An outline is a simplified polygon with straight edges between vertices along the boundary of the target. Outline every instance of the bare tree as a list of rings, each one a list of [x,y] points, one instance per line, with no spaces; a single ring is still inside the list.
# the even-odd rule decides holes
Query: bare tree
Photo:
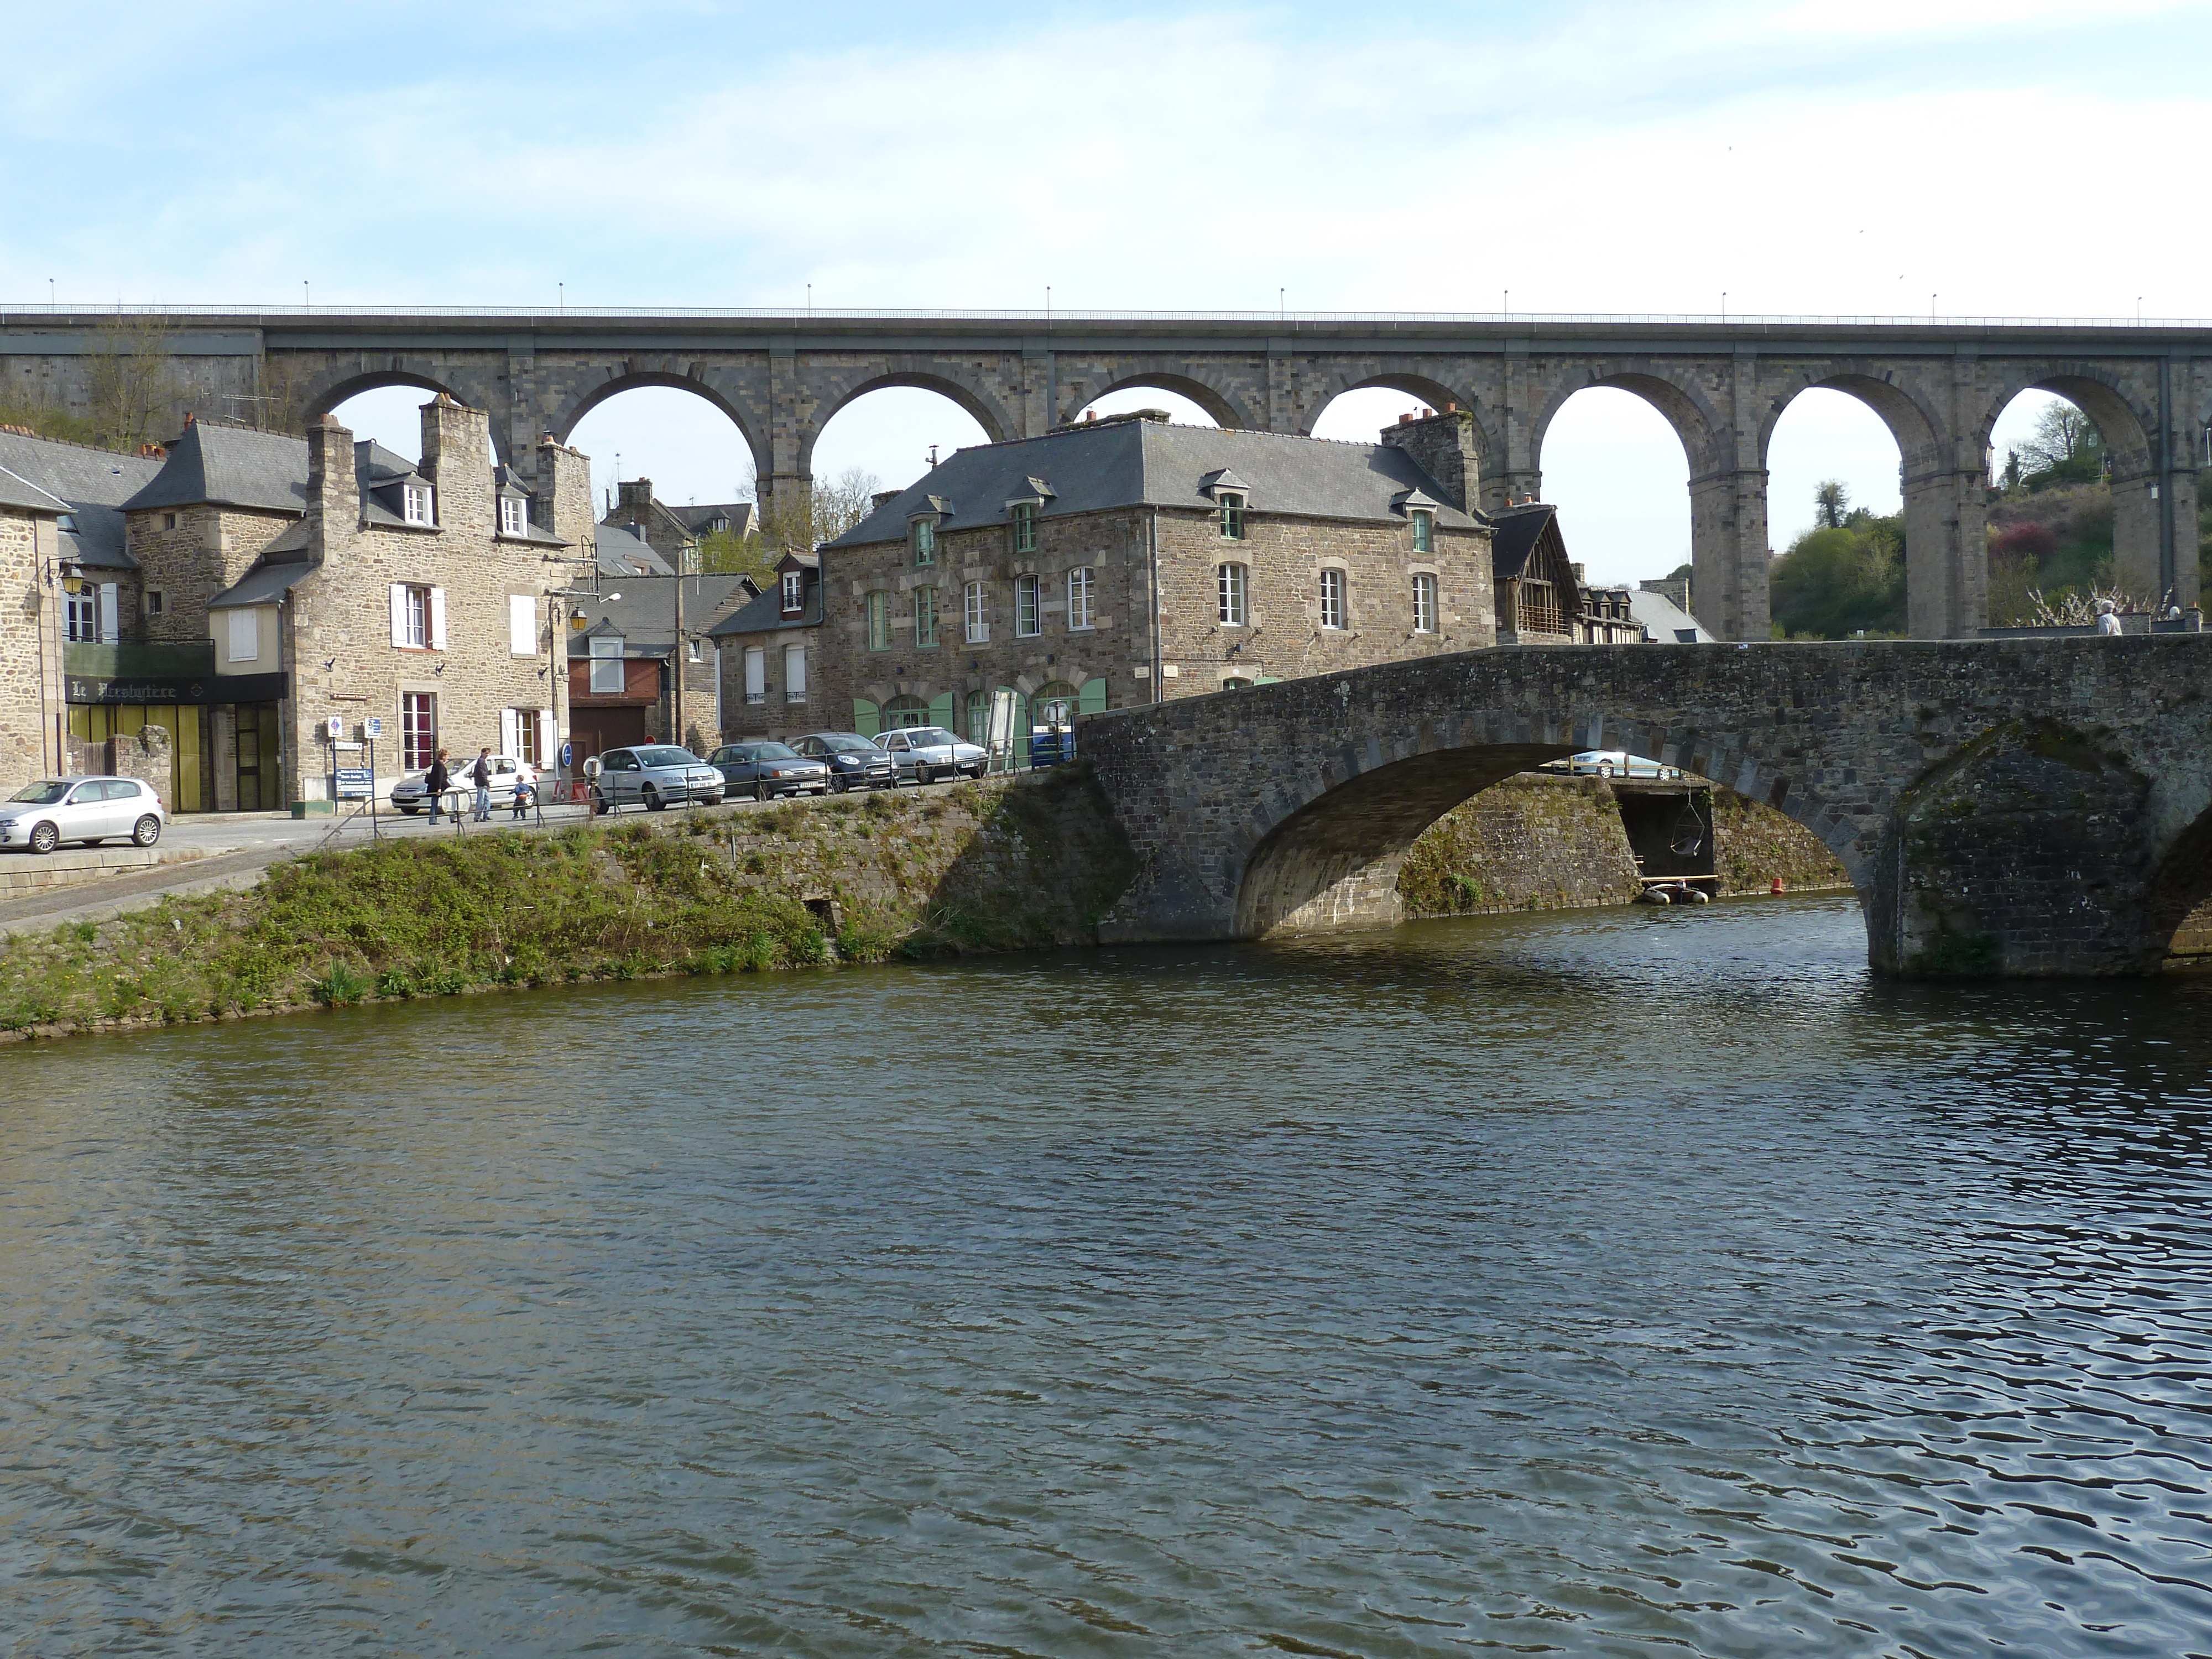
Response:
[[[87,356],[92,418],[105,443],[127,450],[155,438],[158,423],[165,423],[179,389],[170,356],[177,325],[173,319],[116,316],[97,325],[94,348]]]
[[[2057,399],[2044,409],[2030,437],[2020,446],[2020,452],[2034,471],[2049,472],[2100,462],[2103,447],[2102,434],[2086,413],[2071,403]]]

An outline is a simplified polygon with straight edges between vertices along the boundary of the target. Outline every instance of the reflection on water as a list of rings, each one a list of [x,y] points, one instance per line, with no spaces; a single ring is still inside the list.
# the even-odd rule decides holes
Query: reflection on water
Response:
[[[0,1215],[0,1629],[22,1654],[1220,1654],[2161,1655],[2212,1651],[2206,995],[2176,985],[1905,988],[1869,981],[1854,906],[1791,902],[1441,923],[1292,947],[1151,950],[464,1000],[8,1053]]]

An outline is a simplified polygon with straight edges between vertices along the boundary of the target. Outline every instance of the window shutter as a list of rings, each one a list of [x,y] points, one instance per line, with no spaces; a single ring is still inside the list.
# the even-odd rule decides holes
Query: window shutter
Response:
[[[854,702],[854,729],[857,734],[872,738],[879,735],[881,730],[879,708],[874,702],[865,699],[855,699]]]
[[[806,695],[806,652],[803,646],[787,646],[784,652],[784,666],[787,697],[789,702],[803,702]]]
[[[747,647],[744,652],[744,688],[748,700],[764,700],[766,690],[766,652],[764,647]]]
[[[1104,712],[1107,707],[1107,682],[1103,677],[1085,680],[1079,688],[1078,712],[1085,714]]]
[[[234,663],[253,660],[258,654],[258,611],[252,608],[240,608],[228,612],[228,660]]]
[[[119,643],[119,621],[118,607],[118,584],[103,582],[98,588],[98,629],[100,641],[106,644]]]
[[[1028,698],[1017,690],[1014,698],[1012,726],[1014,761],[1017,766],[1027,766],[1030,759],[1030,730]]]
[[[403,584],[392,584],[389,589],[391,630],[391,642],[396,648],[406,645],[406,589]]]
[[[538,747],[540,768],[550,768],[557,764],[559,743],[556,727],[551,710],[541,709],[535,712],[538,732]]]
[[[536,653],[536,609],[534,599],[527,595],[510,595],[510,653],[516,656],[534,656]]]
[[[433,649],[444,650],[447,646],[447,614],[445,589],[432,586],[429,590],[429,611],[430,645]]]
[[[954,693],[945,692],[932,699],[928,706],[928,718],[931,725],[950,727],[956,718],[956,705]]]
[[[520,750],[519,710],[506,708],[501,711],[501,745],[498,752],[503,756],[519,756]]]

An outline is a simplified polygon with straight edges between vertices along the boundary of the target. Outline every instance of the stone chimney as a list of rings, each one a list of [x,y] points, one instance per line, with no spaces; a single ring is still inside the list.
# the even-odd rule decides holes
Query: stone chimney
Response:
[[[1448,406],[1443,413],[1404,420],[1381,431],[1381,443],[1404,450],[1439,487],[1443,499],[1462,512],[1474,510],[1474,494],[1480,481],[1481,464],[1472,412]]]
[[[642,524],[649,521],[653,496],[653,483],[649,477],[641,477],[635,480],[617,482],[617,496],[611,517],[621,522],[630,524]]]
[[[488,416],[459,403],[442,392],[422,409],[422,471],[436,489],[436,521],[441,529],[489,539],[495,525]]]
[[[538,447],[536,458],[536,481],[532,512],[537,526],[571,544],[571,557],[592,557],[594,518],[588,458],[575,450],[560,444],[549,435]]]
[[[871,497],[871,511],[878,510],[904,493],[902,489],[888,489],[873,492]],[[1086,411],[1086,420],[1090,413]]]
[[[308,457],[306,517],[312,556],[322,562],[343,550],[358,532],[362,511],[354,434],[331,415],[325,415],[309,425],[307,434]]]

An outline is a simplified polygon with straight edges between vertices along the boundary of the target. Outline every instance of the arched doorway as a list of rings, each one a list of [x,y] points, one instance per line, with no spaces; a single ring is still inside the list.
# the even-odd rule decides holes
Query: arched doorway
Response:
[[[920,696],[910,694],[902,694],[886,700],[881,708],[881,729],[886,732],[919,727],[930,723],[930,705]]]

